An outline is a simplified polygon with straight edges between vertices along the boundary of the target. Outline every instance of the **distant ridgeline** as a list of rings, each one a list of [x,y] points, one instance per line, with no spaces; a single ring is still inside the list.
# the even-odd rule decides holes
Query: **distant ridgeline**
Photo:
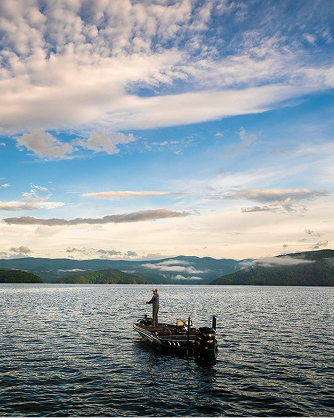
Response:
[[[239,285],[300,286],[334,286],[334,250],[321,250],[316,251],[297,253],[270,258],[266,258],[255,260],[236,273],[223,276],[211,282],[212,285]]]
[[[58,283],[85,284],[147,284],[147,281],[139,277],[132,274],[125,273],[119,270],[113,269],[103,270],[82,274],[76,274],[64,277],[59,278],[55,281]]]
[[[0,259],[0,268],[8,273],[0,275],[0,282],[26,282],[101,284],[179,284],[196,285],[203,284],[238,285],[271,285],[294,286],[334,286],[334,250],[319,250],[254,260],[215,259],[208,257],[181,256],[157,260],[109,260],[101,259],[83,260],[38,258]],[[9,280],[9,274],[13,274]]]
[[[145,279],[148,283],[159,284],[207,284],[218,277],[238,271],[242,267],[245,260],[221,259],[216,259],[208,257],[203,258],[191,256],[180,256],[163,259],[155,260],[125,260],[103,259],[78,260],[66,259],[35,258],[31,257],[12,259],[0,259],[0,268],[7,269],[25,270],[35,274],[42,278],[43,282],[48,283],[57,283],[60,279],[70,275],[79,274],[86,277],[86,274],[97,271],[115,269]]]
[[[6,270],[0,269],[0,283],[41,283],[43,282],[41,278],[34,274],[23,271],[17,270]]]

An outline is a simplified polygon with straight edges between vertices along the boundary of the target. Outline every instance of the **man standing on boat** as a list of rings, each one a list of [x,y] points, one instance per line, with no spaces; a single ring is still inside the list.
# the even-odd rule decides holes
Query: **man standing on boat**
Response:
[[[158,326],[158,320],[159,302],[159,296],[157,292],[157,289],[153,289],[153,295],[150,301],[147,301],[146,304],[152,304],[153,308],[153,327],[156,326]]]

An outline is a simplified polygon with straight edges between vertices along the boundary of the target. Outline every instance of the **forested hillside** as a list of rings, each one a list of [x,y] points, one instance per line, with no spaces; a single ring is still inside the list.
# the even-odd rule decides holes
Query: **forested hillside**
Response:
[[[0,282],[3,283],[43,283],[42,279],[34,274],[18,270],[8,270],[0,269]]]
[[[146,284],[147,282],[141,278],[132,274],[125,273],[119,270],[113,269],[103,270],[82,274],[77,274],[59,278],[57,279],[57,283],[65,283],[88,284]]]
[[[223,276],[211,282],[214,285],[270,285],[293,286],[334,286],[334,250],[323,250],[321,251],[316,251],[292,254],[276,257],[270,260],[256,260],[249,266],[233,274]]]

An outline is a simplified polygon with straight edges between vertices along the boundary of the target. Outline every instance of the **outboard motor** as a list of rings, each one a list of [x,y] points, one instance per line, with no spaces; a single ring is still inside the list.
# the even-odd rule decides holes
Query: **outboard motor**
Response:
[[[197,329],[196,336],[196,344],[195,353],[197,358],[201,359],[210,357],[215,358],[217,348],[216,331],[215,329],[216,325],[216,319],[214,316],[212,326],[211,328],[207,327],[202,327]]]

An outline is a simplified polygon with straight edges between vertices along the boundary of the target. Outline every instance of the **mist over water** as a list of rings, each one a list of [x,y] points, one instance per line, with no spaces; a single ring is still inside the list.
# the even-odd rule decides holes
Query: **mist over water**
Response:
[[[332,387],[334,379],[334,336],[333,332],[334,288],[227,286],[160,286],[160,322],[170,322],[190,316],[195,326],[209,325],[213,314],[217,316],[217,335],[219,350],[216,364],[207,366],[197,364],[192,360],[159,354],[144,343],[132,328],[133,322],[152,309],[144,303],[151,297],[151,286],[113,285],[23,285],[0,284],[0,416],[285,416],[334,416],[334,396]]]

